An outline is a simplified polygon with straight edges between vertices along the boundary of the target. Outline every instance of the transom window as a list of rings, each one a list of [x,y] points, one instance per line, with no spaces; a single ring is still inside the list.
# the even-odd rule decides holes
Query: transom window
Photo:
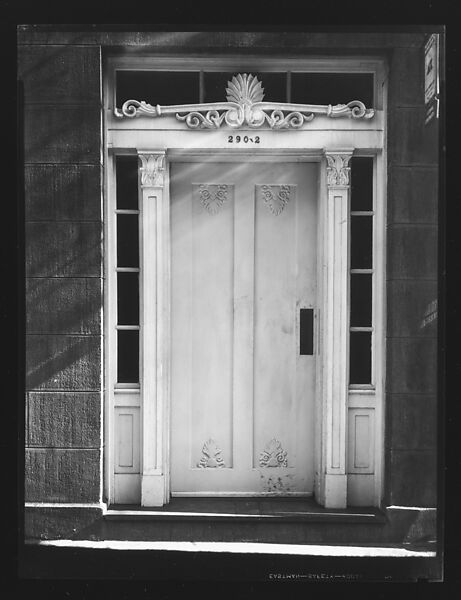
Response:
[[[334,72],[324,73],[297,70],[263,71],[258,69],[220,70],[166,70],[126,69],[115,69],[115,105],[120,108],[126,100],[135,99],[162,105],[191,104],[224,101],[227,82],[240,72],[250,72],[263,82],[265,101],[273,102],[306,103],[322,105],[327,104],[344,104],[356,99],[361,100],[368,108],[376,105],[375,82],[375,73]]]

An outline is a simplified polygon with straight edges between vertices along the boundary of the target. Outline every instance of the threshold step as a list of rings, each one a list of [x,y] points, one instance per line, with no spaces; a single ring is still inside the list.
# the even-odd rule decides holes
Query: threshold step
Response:
[[[156,520],[183,521],[192,520],[217,521],[298,522],[385,523],[387,518],[378,508],[370,507],[363,508],[327,509],[321,507],[313,500],[309,498],[298,499],[288,498],[284,499],[264,498],[253,499],[243,498],[172,498],[169,504],[158,508],[148,508],[132,505],[111,505],[103,517],[108,520]]]

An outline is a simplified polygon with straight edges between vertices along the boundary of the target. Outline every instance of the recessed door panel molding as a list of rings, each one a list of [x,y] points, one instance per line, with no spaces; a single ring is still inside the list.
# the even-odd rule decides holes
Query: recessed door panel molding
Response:
[[[117,407],[115,412],[116,416],[115,421],[115,438],[116,450],[115,473],[140,473],[140,434],[139,411],[139,407]]]
[[[258,179],[256,184],[255,227],[254,324],[254,372],[253,395],[254,410],[253,427],[253,466],[258,466],[261,450],[267,442],[267,435],[271,428],[276,438],[284,441],[284,448],[290,457],[289,465],[304,475],[304,482],[313,478],[313,422],[315,391],[315,364],[313,357],[299,356],[299,307],[308,304],[315,305],[316,293],[317,179],[318,163],[286,166],[282,163],[273,167],[266,180]],[[275,211],[270,209],[275,195],[281,193],[282,200]],[[296,185],[287,175],[296,172]],[[268,188],[271,193],[270,204],[265,192]]]
[[[205,440],[219,440],[220,450],[226,458],[226,466],[232,466],[232,437],[233,433],[232,410],[233,310],[234,238],[233,234],[234,206],[232,199],[232,185],[226,184],[226,200],[217,201],[217,210],[209,211],[208,197],[199,192],[206,188],[213,200],[222,184],[203,184],[205,171],[199,164],[189,164],[183,169],[173,164],[171,175],[174,192],[171,205],[172,239],[172,363],[171,394],[181,403],[176,414],[179,420],[172,425],[172,454],[187,458],[187,468],[194,469],[201,460]],[[217,180],[212,177],[207,181]]]
[[[114,423],[114,445],[115,447],[113,504],[124,504],[139,503],[141,486],[141,475],[140,470],[141,458],[140,411],[139,406],[118,406],[115,408]]]
[[[374,450],[374,409],[358,408],[349,408],[348,413],[348,473],[363,474],[373,474],[375,469]]]

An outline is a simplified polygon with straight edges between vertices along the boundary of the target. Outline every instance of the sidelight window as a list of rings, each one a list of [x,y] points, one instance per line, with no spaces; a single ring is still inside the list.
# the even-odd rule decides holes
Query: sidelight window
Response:
[[[372,361],[373,327],[373,222],[374,218],[373,181],[373,157],[353,157],[351,161],[351,225],[350,242],[351,246],[350,257],[350,369],[349,380],[351,385],[366,384],[373,384]]]
[[[137,156],[116,156],[116,230],[117,260],[116,264],[117,306],[117,383],[139,383],[139,332],[140,328],[139,313],[139,232],[138,179]]]

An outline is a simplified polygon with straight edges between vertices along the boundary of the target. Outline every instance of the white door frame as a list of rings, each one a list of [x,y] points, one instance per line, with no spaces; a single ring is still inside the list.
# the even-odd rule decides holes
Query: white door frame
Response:
[[[347,504],[347,485],[348,369],[349,245],[350,220],[349,199],[349,161],[353,152],[352,148],[313,151],[308,157],[305,153],[290,153],[290,157],[277,151],[264,156],[249,154],[236,156],[235,152],[220,153],[219,160],[280,160],[316,161],[322,164],[321,188],[318,199],[323,215],[318,224],[318,239],[324,241],[319,245],[318,260],[318,272],[322,283],[319,287],[317,314],[319,318],[318,368],[316,386],[316,442],[322,441],[323,450],[317,454],[316,470],[318,481],[316,485],[318,500],[325,506],[331,508],[345,508]],[[163,506],[169,499],[170,459],[169,444],[170,386],[169,382],[171,349],[170,322],[170,262],[169,214],[170,208],[168,167],[172,160],[190,161],[215,160],[216,155],[192,149],[169,156],[168,151],[138,150],[140,170],[142,229],[150,234],[142,236],[141,247],[142,296],[141,339],[142,454],[141,505],[146,506]]]
[[[245,151],[227,145],[227,134],[254,134],[254,130],[186,131],[174,118],[166,117],[162,123],[140,119],[136,122],[115,121],[111,101],[106,108],[106,211],[105,230],[108,241],[106,262],[105,327],[107,342],[106,372],[108,407],[105,420],[106,458],[106,496],[110,502],[113,497],[114,432],[113,427],[115,396],[114,383],[114,334],[113,253],[113,153],[138,154],[140,167],[140,248],[141,268],[140,297],[141,339],[139,400],[141,432],[141,505],[146,506],[161,506],[169,501],[170,357],[170,312],[169,163],[175,160],[246,160],[319,161],[321,171],[319,197],[318,282],[316,388],[315,497],[325,507],[345,508],[350,490],[360,489],[368,474],[372,476],[373,504],[379,506],[382,491],[384,358],[384,340],[385,144],[385,97],[381,97],[381,110],[377,110],[374,119],[365,124],[348,120],[335,120],[334,126],[324,117],[320,116],[304,130],[282,132],[261,130],[266,142],[258,148]],[[352,154],[375,156],[375,189],[374,262],[375,268],[373,309],[375,333],[373,363],[374,373],[373,384],[349,389],[348,378],[349,192],[348,162]],[[368,416],[374,444],[371,448],[370,468],[361,471],[348,468],[348,458],[351,454],[351,416]],[[112,94],[111,77],[106,82]]]

